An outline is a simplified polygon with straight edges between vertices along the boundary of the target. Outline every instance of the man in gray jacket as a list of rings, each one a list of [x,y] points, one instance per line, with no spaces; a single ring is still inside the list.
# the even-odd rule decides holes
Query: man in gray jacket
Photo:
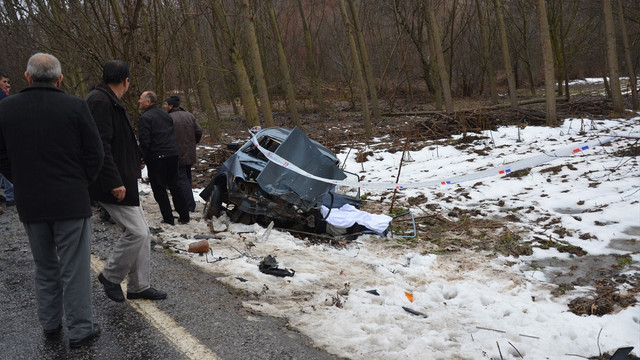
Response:
[[[179,157],[178,162],[178,185],[183,191],[188,207],[191,212],[195,211],[196,204],[193,196],[192,185],[192,177],[191,170],[192,166],[196,161],[196,145],[202,138],[203,132],[194,115],[184,110],[180,106],[180,96],[174,95],[166,99],[163,105],[163,109],[168,112],[173,120],[174,126],[174,130],[177,140]]]

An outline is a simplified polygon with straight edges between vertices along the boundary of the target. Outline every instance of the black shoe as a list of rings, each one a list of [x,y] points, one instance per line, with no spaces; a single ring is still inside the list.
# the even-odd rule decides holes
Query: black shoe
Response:
[[[131,300],[136,299],[140,299],[157,300],[166,299],[167,295],[166,292],[158,290],[154,288],[150,288],[138,293],[128,292],[127,295],[127,299]]]
[[[188,224],[190,220],[191,219],[186,218],[188,219],[180,219],[177,221],[181,224]]]
[[[172,226],[176,225],[175,224],[173,220],[173,218],[171,221],[163,220],[160,222],[163,223],[168,224]]]
[[[104,287],[105,293],[110,299],[116,302],[124,302],[125,298],[121,288],[120,284],[113,283],[109,281],[100,273],[97,279],[102,283]]]
[[[69,344],[70,348],[77,348],[90,345],[96,340],[100,336],[101,330],[98,324],[94,324],[92,332],[87,336],[84,338],[76,340],[71,340],[70,338]]]
[[[51,341],[60,339],[62,332],[62,325],[60,324],[57,328],[48,330],[46,329],[43,330],[44,335],[47,340]]]
[[[15,201],[6,201],[6,206],[9,207],[10,207],[15,205]]]

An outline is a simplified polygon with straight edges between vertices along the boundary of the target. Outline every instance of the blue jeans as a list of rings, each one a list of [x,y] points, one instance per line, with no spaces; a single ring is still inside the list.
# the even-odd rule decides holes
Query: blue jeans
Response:
[[[6,198],[6,201],[14,201],[13,186],[13,184],[6,179],[1,173],[0,176],[0,185],[4,185],[4,194]]]

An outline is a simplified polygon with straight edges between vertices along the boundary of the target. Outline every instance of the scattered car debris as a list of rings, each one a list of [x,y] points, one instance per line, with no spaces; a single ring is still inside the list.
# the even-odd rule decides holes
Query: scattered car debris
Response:
[[[191,243],[188,247],[188,252],[195,253],[199,254],[200,256],[205,255],[207,263],[211,263],[218,262],[222,260],[227,259],[226,257],[219,257],[216,259],[209,262],[208,257],[209,252],[213,257],[213,251],[210,246],[207,240],[202,240],[195,242]]]
[[[202,240],[189,244],[188,248],[188,252],[197,253],[201,254],[208,253],[210,250],[210,246],[207,240]]]
[[[349,294],[350,290],[350,283],[345,283],[344,286],[344,288],[337,291],[337,294],[342,296],[346,296]]]
[[[266,241],[268,238],[270,234],[270,233],[274,226],[274,222],[272,220],[261,237],[256,239],[256,241],[260,243]]]
[[[284,269],[278,268],[278,264],[276,259],[272,255],[268,255],[260,262],[259,266],[259,270],[263,273],[273,275],[279,277],[284,277],[291,276],[291,277],[295,275],[295,271],[292,269]]]
[[[419,316],[426,318],[428,318],[428,315],[425,314],[415,310],[409,308],[404,306],[401,307],[407,312],[414,315]]]
[[[633,347],[623,347],[625,348],[620,348],[614,353],[610,359],[611,360],[625,360],[629,359],[629,355],[633,349]]]
[[[195,234],[193,238],[197,240],[207,240],[215,237],[205,234]]]

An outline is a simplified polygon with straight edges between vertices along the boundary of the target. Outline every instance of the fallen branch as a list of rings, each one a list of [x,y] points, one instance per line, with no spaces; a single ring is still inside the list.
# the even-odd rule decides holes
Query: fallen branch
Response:
[[[502,330],[495,329],[489,328],[484,327],[476,326],[477,329],[492,331],[500,333],[505,333],[506,335],[506,331]],[[530,335],[522,334],[518,334],[519,336],[536,339],[540,339],[539,337]]]

